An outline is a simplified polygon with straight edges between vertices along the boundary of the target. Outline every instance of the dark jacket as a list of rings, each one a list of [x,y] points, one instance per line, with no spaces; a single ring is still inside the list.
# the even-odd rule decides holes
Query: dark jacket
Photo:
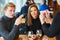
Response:
[[[27,15],[29,6],[28,5],[24,5],[21,9],[20,13],[23,14],[24,14],[25,18]]]
[[[42,26],[42,30],[43,28],[44,34],[45,34],[50,37],[52,37],[56,36],[56,39],[59,40],[60,40],[60,12],[58,13],[57,13],[53,20],[52,24],[48,27],[45,22]]]
[[[21,9],[21,13],[28,13],[28,10],[29,6],[28,5],[24,5]]]
[[[0,19],[0,35],[6,39],[7,40],[14,40],[15,37],[17,37],[16,33],[17,34],[18,33],[18,29],[17,25],[14,25],[15,22],[15,18],[11,19],[5,16],[2,16]]]
[[[23,34],[21,33],[26,34],[29,32],[27,31],[33,31],[34,34],[36,34],[37,29],[41,29],[42,31],[41,26],[41,24],[39,18],[35,19],[31,19],[34,21],[32,21],[33,25],[29,26],[28,27],[26,23],[21,25],[20,24],[19,32],[20,30],[20,34]],[[24,31],[21,31],[22,30]]]
[[[27,15],[29,6],[28,5],[24,5],[21,9],[21,11],[20,12],[16,12],[15,15],[17,17],[18,17],[22,14],[24,14],[24,19]]]
[[[39,29],[41,29],[41,24],[39,18],[35,19],[32,19],[32,24],[34,25],[28,26],[27,27],[28,31],[33,31],[34,34],[36,34],[36,31]]]

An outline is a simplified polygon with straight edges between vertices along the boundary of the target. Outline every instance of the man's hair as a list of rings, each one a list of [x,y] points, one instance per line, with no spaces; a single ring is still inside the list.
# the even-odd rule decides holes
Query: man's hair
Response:
[[[4,7],[4,11],[5,10],[9,7],[14,7],[15,9],[15,4],[14,4],[11,2],[7,3]]]

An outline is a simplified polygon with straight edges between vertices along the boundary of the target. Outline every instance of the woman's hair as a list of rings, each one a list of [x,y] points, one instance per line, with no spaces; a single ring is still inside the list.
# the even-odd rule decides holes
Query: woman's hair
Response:
[[[34,5],[30,5],[28,9],[27,20],[27,25],[30,26],[32,25],[32,19],[31,12],[31,8],[34,7],[37,9],[37,13],[39,16],[39,12],[37,6],[33,4]]]

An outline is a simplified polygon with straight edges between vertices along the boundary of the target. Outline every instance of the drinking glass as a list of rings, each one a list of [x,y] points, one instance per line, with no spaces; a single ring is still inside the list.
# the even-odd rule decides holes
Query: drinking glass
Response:
[[[33,31],[28,31],[28,36],[29,38],[33,38]]]
[[[36,35],[40,38],[42,35],[42,30],[38,29],[36,32]]]

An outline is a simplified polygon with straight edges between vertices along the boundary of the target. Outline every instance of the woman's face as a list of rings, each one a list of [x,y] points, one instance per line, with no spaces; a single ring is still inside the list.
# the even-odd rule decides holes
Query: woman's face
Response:
[[[33,19],[36,19],[38,16],[38,12],[36,11],[38,11],[36,7],[32,7],[31,10],[31,15]]]
[[[60,0],[57,0],[58,5],[60,5]]]

